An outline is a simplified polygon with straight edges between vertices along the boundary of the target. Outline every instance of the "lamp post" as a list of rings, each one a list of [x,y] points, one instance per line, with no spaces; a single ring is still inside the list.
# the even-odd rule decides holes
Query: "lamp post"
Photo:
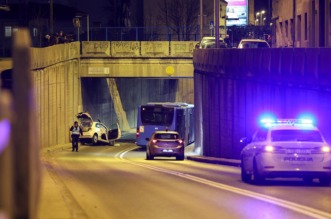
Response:
[[[263,10],[256,13],[256,20],[254,21],[258,21],[259,26],[260,25],[263,25],[263,23],[265,19],[264,17],[263,19],[263,17],[266,12]]]
[[[263,14],[264,16],[265,12],[263,9],[260,14],[260,20],[262,26],[263,24],[263,20],[264,22]]]

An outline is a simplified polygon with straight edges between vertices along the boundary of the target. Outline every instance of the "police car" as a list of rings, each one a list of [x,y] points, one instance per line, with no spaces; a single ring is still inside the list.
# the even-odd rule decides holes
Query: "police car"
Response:
[[[312,120],[304,119],[262,119],[261,126],[250,139],[246,138],[241,139],[241,142],[244,146],[241,152],[241,177],[244,182],[252,182],[256,184],[260,184],[267,178],[285,177],[288,178],[301,178],[307,182],[311,182],[317,177],[321,185],[326,186],[330,185],[331,175],[331,149],[316,126],[313,124]]]

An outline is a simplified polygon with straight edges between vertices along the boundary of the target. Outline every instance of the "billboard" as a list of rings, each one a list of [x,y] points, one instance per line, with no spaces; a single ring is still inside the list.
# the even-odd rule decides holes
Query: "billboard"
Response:
[[[240,26],[249,24],[248,23],[248,8],[247,4],[248,0],[227,0],[228,4],[226,9],[227,21],[226,26],[231,26],[236,25]]]

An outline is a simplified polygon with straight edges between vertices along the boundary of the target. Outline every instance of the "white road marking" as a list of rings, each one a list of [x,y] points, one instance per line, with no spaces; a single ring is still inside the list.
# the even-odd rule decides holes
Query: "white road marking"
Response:
[[[331,219],[331,214],[327,212],[322,211],[306,206],[295,203],[270,196],[261,194],[247,190],[238,188],[220,183],[214,182],[203,178],[197,177],[192,175],[179,172],[165,169],[138,162],[131,161],[124,158],[124,155],[130,151],[139,148],[135,146],[115,154],[115,158],[121,159],[134,165],[154,170],[160,172],[177,176],[206,185],[238,194],[249,197],[253,198],[269,203],[280,206],[313,218],[320,219]]]

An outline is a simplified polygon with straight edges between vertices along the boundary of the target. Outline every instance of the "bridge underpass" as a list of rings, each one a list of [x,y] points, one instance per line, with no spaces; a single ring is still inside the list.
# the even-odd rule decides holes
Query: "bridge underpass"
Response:
[[[121,129],[125,131],[135,130],[137,118],[137,107],[148,102],[182,102],[193,103],[193,73],[192,54],[196,42],[134,42],[83,42],[82,47],[82,55],[80,59],[80,66],[79,75],[81,80],[82,90],[82,108],[111,127],[115,125],[119,122]]]
[[[155,78],[103,78],[95,77],[91,78],[81,77],[82,93],[82,105],[84,110],[89,112],[95,119],[99,119],[110,127],[115,125],[117,121],[118,121],[122,130],[126,131],[135,130],[137,118],[137,107],[148,102],[184,102],[193,103],[193,78],[173,78],[169,79]]]

